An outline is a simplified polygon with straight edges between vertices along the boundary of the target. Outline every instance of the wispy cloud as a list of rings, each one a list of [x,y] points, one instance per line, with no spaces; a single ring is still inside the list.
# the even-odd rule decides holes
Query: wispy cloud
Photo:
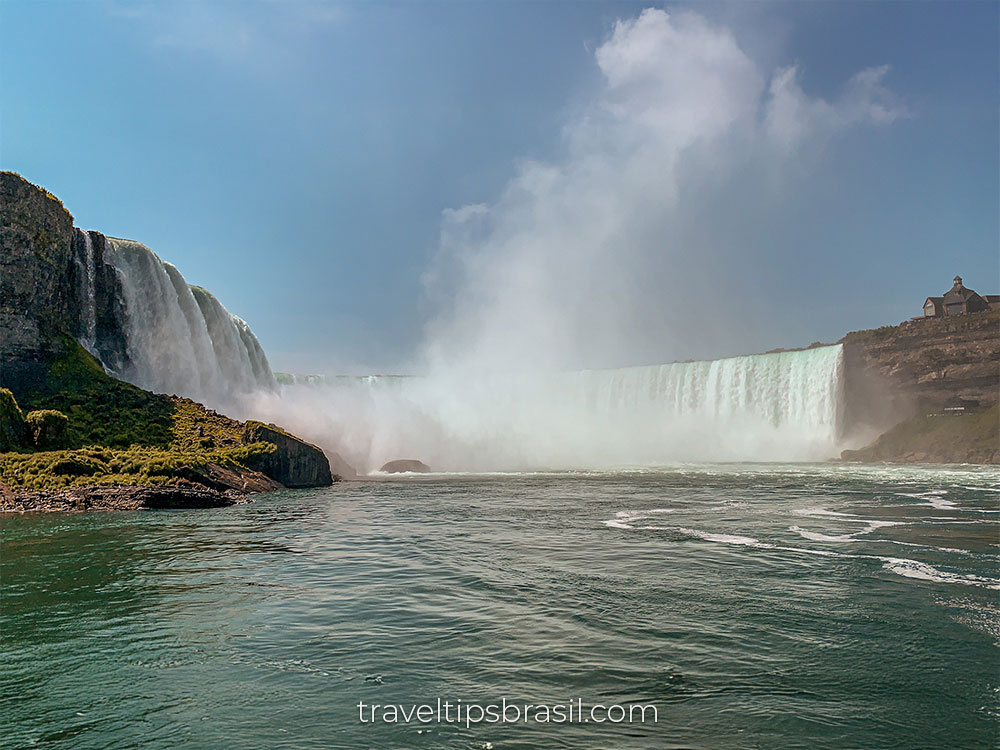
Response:
[[[111,14],[132,25],[137,33],[145,35],[154,48],[205,56],[229,63],[252,63],[268,57],[271,50],[294,43],[296,39],[340,22],[343,17],[343,6],[338,3],[319,0],[286,1],[278,0],[251,0],[215,2],[196,2],[181,0],[176,2],[113,3],[109,8]]]

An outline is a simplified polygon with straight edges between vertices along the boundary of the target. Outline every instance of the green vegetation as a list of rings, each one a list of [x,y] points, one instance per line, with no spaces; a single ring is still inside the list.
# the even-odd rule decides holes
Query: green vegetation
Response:
[[[24,446],[26,441],[26,433],[24,416],[11,391],[5,388],[0,388],[0,453],[15,450]]]
[[[882,435],[873,443],[863,449],[844,451],[841,457],[845,460],[874,461],[910,461],[952,463],[995,463],[1000,461],[1000,402],[983,411],[958,416],[942,415],[918,416],[900,423]]]
[[[0,480],[13,489],[57,489],[75,486],[105,484],[114,485],[136,485],[167,484],[191,477],[211,464],[226,467],[242,467],[254,457],[273,452],[276,446],[269,443],[253,443],[248,445],[211,451],[166,450],[153,447],[134,446],[126,450],[98,447],[81,449],[30,453],[0,453]]]
[[[48,375],[36,388],[20,396],[22,407],[32,410],[50,409],[60,411],[69,418],[65,447],[74,448],[96,445],[125,448],[135,444],[168,448],[173,440],[173,415],[176,407],[170,397],[148,392],[108,376],[97,360],[69,336],[62,339],[64,354],[50,364]]]
[[[22,397],[22,404],[31,409],[26,418],[10,390],[0,389],[0,463],[0,480],[13,489],[52,489],[95,484],[126,485],[165,484],[192,477],[209,465],[246,468],[254,459],[277,449],[271,442],[252,442],[246,445],[244,425],[188,399],[150,393],[108,376],[95,358],[70,337],[64,337],[64,355],[52,363],[44,381]]]
[[[41,450],[48,450],[64,448],[66,443],[68,419],[62,412],[50,409],[29,412],[25,419],[32,445]]]

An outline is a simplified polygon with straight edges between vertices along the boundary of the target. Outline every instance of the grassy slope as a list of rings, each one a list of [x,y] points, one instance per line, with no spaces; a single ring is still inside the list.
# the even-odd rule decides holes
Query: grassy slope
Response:
[[[982,412],[958,416],[918,416],[900,423],[882,435],[870,445],[858,450],[843,452],[842,458],[846,460],[875,461],[908,461],[954,463],[997,463],[1000,459],[1000,404],[995,404],[990,408]]]
[[[150,393],[106,375],[99,363],[74,340],[66,336],[63,356],[52,364],[46,381],[31,393],[19,394],[22,410],[56,409],[69,417],[66,447],[62,450],[37,452],[27,448],[0,454],[0,481],[15,489],[47,489],[90,484],[158,484],[174,482],[209,464],[239,468],[252,456],[275,450],[270,443],[243,444],[244,425],[188,400]]]

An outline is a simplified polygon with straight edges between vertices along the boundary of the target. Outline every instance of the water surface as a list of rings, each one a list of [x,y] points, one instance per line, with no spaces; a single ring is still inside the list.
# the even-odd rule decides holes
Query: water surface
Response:
[[[983,468],[887,468],[831,465],[693,465],[655,471],[613,473],[409,477],[262,496],[252,505],[205,511],[9,516],[0,520],[2,591],[2,746],[55,748],[844,748],[991,747],[1000,726],[1000,471]],[[656,724],[374,725],[359,723],[357,703],[432,703],[436,698],[484,702],[655,703]]]

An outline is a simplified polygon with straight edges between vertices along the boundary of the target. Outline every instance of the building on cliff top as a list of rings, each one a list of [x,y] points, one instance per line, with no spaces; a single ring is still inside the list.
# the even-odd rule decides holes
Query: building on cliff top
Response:
[[[940,317],[979,312],[995,309],[1000,309],[1000,295],[991,295],[981,296],[973,290],[966,288],[961,277],[957,275],[953,281],[953,287],[942,296],[927,298],[923,306],[923,318]]]

